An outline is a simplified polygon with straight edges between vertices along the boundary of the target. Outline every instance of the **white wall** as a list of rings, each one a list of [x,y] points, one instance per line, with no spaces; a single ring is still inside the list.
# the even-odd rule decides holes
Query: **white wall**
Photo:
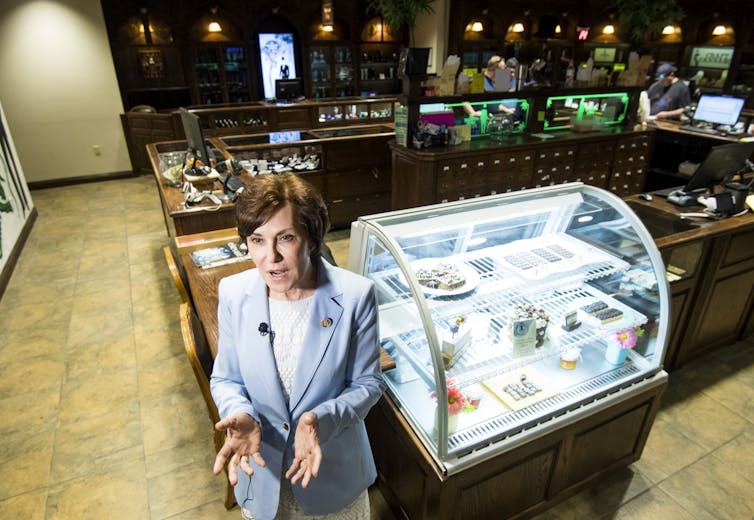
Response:
[[[29,182],[129,171],[131,167],[119,115],[123,110],[103,15],[99,0],[33,1],[0,0],[0,96],[26,177]],[[100,147],[101,155],[95,155],[94,145]]]

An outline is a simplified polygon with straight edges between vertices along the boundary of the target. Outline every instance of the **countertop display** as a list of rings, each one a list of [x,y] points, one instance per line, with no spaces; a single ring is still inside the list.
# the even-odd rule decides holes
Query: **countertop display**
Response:
[[[345,227],[360,214],[384,211],[390,208],[390,158],[388,142],[395,135],[391,124],[376,124],[326,128],[304,131],[292,130],[253,135],[240,135],[208,138],[215,160],[235,159],[245,167],[240,179],[248,180],[259,172],[272,173],[290,170],[303,175],[320,190],[329,208],[331,221],[334,226]],[[220,180],[208,179],[198,190],[212,190],[220,198],[219,202],[206,198],[196,204],[186,204],[186,195],[180,188],[180,175],[172,179],[165,171],[182,164],[185,156],[186,141],[168,141],[146,145],[157,183],[169,236],[176,236],[233,227],[235,223],[234,204],[228,197],[224,197]]]
[[[406,457],[424,452],[440,481],[428,476],[422,486],[445,488],[450,494],[468,478],[489,472],[489,461],[512,456],[524,444],[535,445],[549,436],[567,435],[562,425],[587,423],[600,413],[623,414],[618,411],[626,400],[643,399],[646,405],[641,427],[625,433],[621,456],[602,460],[603,467],[640,456],[642,443],[651,426],[651,411],[667,377],[662,368],[669,323],[669,290],[660,254],[645,226],[619,197],[580,182],[363,217],[352,226],[349,267],[373,279],[377,285],[382,346],[396,362],[396,368],[385,373],[389,394],[382,407],[387,424],[404,424],[392,430],[381,425],[376,448],[387,486],[394,487],[389,461],[381,460],[382,442],[396,444],[392,436],[415,439],[418,444],[407,448]],[[556,457],[548,471],[570,473],[569,463]],[[594,437],[595,449],[613,439]],[[594,476],[586,472],[577,477],[584,481]],[[558,490],[550,486],[545,494],[555,496]]]
[[[399,366],[387,375],[391,394],[405,407],[405,413],[445,472],[453,472],[476,458],[467,453],[494,438],[509,435],[535,419],[544,420],[573,406],[660,372],[668,320],[668,289],[660,255],[644,226],[620,199],[588,186],[575,184],[423,208],[359,219],[352,229],[350,267],[372,278],[379,287],[382,342]],[[445,398],[451,388],[482,399],[471,412],[456,414]],[[615,338],[622,342],[629,361],[612,364],[604,358]],[[521,380],[537,386],[532,394],[521,394]],[[448,432],[447,420],[457,414],[457,432]],[[564,369],[560,361],[565,357],[575,370]],[[519,402],[533,404],[518,415]]]

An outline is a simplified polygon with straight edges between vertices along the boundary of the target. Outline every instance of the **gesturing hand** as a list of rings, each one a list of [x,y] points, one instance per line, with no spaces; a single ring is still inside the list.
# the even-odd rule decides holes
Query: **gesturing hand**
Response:
[[[285,478],[291,479],[291,482],[294,486],[300,479],[302,488],[307,487],[312,477],[317,477],[322,458],[322,454],[319,442],[318,433],[318,417],[312,412],[306,412],[301,416],[296,430],[294,442],[294,458],[290,467],[285,474]]]
[[[229,416],[215,424],[215,428],[219,431],[225,431],[226,437],[223,447],[218,451],[213,469],[214,473],[218,474],[222,471],[224,464],[228,460],[228,480],[234,486],[238,480],[238,465],[250,477],[254,472],[249,463],[250,455],[256,463],[263,468],[266,464],[259,451],[261,442],[261,429],[256,420],[244,413],[238,413]]]

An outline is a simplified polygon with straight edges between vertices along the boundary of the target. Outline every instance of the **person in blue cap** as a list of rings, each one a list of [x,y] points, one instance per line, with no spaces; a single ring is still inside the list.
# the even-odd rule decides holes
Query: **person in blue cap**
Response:
[[[685,108],[691,104],[691,100],[688,86],[675,75],[677,68],[669,63],[663,63],[658,68],[656,72],[656,81],[647,89],[647,93],[650,103],[650,116],[659,119],[675,119],[679,118]]]

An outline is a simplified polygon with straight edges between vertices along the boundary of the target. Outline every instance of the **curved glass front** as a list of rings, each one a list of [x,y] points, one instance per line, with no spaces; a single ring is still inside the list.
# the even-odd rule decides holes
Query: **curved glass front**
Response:
[[[662,260],[649,233],[629,207],[610,192],[575,183],[360,218],[352,227],[351,268],[373,279],[379,291],[381,345],[395,360],[397,367],[385,373],[389,391],[426,446],[441,465],[461,464],[482,446],[486,447],[660,371],[667,331],[669,294]]]

